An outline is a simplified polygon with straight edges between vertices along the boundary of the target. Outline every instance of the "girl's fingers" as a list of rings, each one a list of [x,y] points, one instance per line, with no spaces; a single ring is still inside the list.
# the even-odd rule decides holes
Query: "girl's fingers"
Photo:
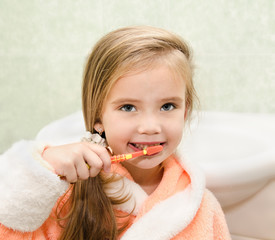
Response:
[[[73,172],[69,174],[67,175],[69,176],[65,176],[66,180],[71,183],[73,183],[77,182],[78,178],[75,170],[74,172]]]
[[[97,176],[102,169],[104,165],[104,162],[107,162],[108,165],[108,160],[109,156],[106,157],[105,151],[106,149],[100,146],[99,145],[99,149],[97,146],[92,148],[85,146],[86,147],[82,148],[81,153],[79,156],[78,153],[75,157],[74,164],[76,175],[80,180],[85,180],[89,178],[89,177],[93,177]],[[67,173],[70,174],[70,179],[72,180],[73,179],[74,181],[75,173],[73,176],[72,173],[67,170]],[[101,158],[105,158],[104,160]]]
[[[77,181],[78,177],[75,167],[72,165],[67,165],[69,166],[65,166],[61,171],[56,170],[56,173],[63,178],[65,178],[68,182],[73,183],[75,183]]]
[[[81,161],[77,161],[75,165],[77,175],[80,180],[84,180],[88,179],[90,175],[89,171],[89,167],[86,163],[84,159]]]
[[[72,183],[76,182],[78,178],[84,180],[90,177],[95,177],[104,167],[104,171],[109,172],[111,167],[111,162],[110,157],[108,151],[104,147],[86,142],[80,142],[82,143],[77,143],[58,146],[54,147],[50,147],[45,150],[43,154],[43,158],[54,168],[56,173],[63,178]]]
[[[95,152],[89,150],[84,152],[84,157],[85,161],[84,164],[86,169],[88,170],[90,178],[91,177],[95,177],[102,169],[104,163],[103,162],[100,158]]]
[[[97,166],[94,166],[96,165],[91,166],[89,171],[90,173],[90,177],[96,177],[102,169],[102,162],[99,160],[97,164]]]
[[[107,149],[101,146],[94,144],[89,143],[85,143],[91,151],[88,153],[85,152],[84,157],[89,166],[93,165],[93,158],[94,158],[96,166],[94,167],[102,169],[103,168],[105,172],[110,172],[111,166],[111,160],[108,152]],[[91,153],[95,153],[97,155],[97,159],[94,154]],[[100,162],[98,161],[99,159],[100,161]]]

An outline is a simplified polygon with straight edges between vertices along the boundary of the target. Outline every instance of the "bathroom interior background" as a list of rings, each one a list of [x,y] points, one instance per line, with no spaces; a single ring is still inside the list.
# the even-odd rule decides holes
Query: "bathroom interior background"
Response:
[[[195,1],[187,0],[137,0],[133,1],[123,0],[83,0],[49,1],[35,0],[24,1],[8,0],[0,0],[0,144],[0,154],[14,142],[21,139],[33,139],[39,130],[48,123],[81,109],[81,83],[84,64],[87,56],[95,42],[104,34],[119,27],[131,25],[151,25],[165,28],[177,33],[187,40],[193,49],[195,66],[195,82],[199,95],[202,110],[211,111],[247,112],[265,114],[275,112],[275,1],[271,0],[199,0]]]

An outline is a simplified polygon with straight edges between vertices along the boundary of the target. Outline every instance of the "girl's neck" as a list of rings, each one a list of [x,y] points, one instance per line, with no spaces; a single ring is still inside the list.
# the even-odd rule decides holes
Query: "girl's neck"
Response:
[[[162,165],[158,165],[157,167],[150,169],[141,169],[137,168],[131,164],[123,163],[124,167],[128,170],[131,175],[136,183],[141,186],[142,189],[149,195],[154,192],[154,191],[158,186],[162,179],[163,173],[163,169]]]

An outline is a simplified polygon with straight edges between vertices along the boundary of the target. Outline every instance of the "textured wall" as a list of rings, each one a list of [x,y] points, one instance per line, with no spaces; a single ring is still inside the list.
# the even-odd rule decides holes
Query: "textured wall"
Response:
[[[82,72],[85,59],[95,41],[105,33],[122,26],[137,24],[147,24],[166,28],[183,36],[191,45],[194,51],[194,58],[196,65],[196,85],[200,96],[202,109],[220,111],[257,112],[270,112],[275,113],[275,10],[275,0],[225,0],[221,1],[211,0],[199,0],[195,1],[187,0],[138,0],[134,1],[122,0],[113,1],[101,0],[85,0],[81,1],[73,0],[60,1],[52,0],[45,1],[39,0],[18,1],[12,0],[0,0],[0,112],[0,152],[6,149],[12,142],[24,138],[30,139],[34,137],[38,130],[51,121],[73,112],[81,108],[80,91]]]

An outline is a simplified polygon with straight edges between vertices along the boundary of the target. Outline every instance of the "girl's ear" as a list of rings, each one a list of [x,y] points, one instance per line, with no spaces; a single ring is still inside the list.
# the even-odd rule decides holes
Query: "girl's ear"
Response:
[[[187,105],[185,109],[184,120],[186,120],[187,115],[188,111],[188,107]]]
[[[99,122],[98,122],[94,124],[94,128],[96,132],[97,131],[101,136],[104,131],[104,128],[102,124]]]

